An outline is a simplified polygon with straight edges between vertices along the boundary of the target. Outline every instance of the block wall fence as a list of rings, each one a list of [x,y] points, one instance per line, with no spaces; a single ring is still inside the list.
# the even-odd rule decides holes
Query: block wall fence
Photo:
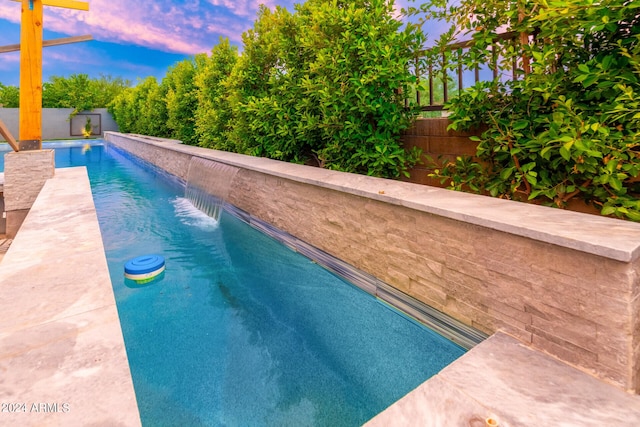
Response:
[[[46,140],[81,138],[83,137],[82,131],[87,123],[87,119],[91,119],[92,137],[100,137],[106,131],[118,131],[118,126],[106,108],[98,108],[91,111],[82,112],[70,119],[73,108],[43,108],[42,113],[42,138]],[[18,139],[19,131],[19,108],[0,108],[0,117],[16,140]],[[0,142],[4,140],[0,135]]]
[[[241,168],[232,182],[228,201],[239,208],[343,260],[423,302],[487,334],[502,331],[533,347],[629,392],[640,393],[640,224],[457,192],[416,184],[369,177],[182,145],[178,142],[108,132],[105,137],[109,145],[117,146],[186,180],[190,161],[193,155]]]

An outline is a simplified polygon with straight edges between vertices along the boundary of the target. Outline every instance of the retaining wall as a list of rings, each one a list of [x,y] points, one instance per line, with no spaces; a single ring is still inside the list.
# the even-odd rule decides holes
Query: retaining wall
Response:
[[[182,145],[174,141],[123,135],[109,132],[104,136],[108,141],[186,180],[192,155],[240,167],[231,185],[229,202],[255,216],[375,276],[398,289],[447,314],[486,333],[504,331],[527,345],[550,354],[625,390],[638,393],[640,387],[640,224],[590,215],[451,191],[432,187],[345,173]]]

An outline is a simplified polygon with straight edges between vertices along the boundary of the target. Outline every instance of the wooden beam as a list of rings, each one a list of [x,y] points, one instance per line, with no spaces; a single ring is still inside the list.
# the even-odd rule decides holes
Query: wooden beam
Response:
[[[9,144],[13,149],[15,152],[19,151],[19,147],[16,141],[2,120],[0,120],[0,134]]]
[[[41,148],[42,108],[42,55],[43,21],[43,4],[41,0],[22,0],[21,34],[20,73],[20,98],[19,121],[19,142],[31,141]]]
[[[43,41],[43,47],[47,47],[68,44],[93,40],[92,35],[84,35],[80,36],[76,36],[60,38],[48,40]],[[21,47],[20,43],[11,45],[0,46],[0,53],[4,53],[18,51],[19,51]]]
[[[89,3],[85,2],[73,0],[41,0],[43,5],[46,6],[58,7],[78,10],[89,11]],[[16,2],[20,2],[23,0],[11,0]]]

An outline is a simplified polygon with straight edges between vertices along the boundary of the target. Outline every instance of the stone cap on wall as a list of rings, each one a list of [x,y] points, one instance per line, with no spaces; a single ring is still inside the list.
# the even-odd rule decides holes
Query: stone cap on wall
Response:
[[[640,223],[500,199],[422,185],[331,170],[181,144],[180,141],[127,135],[131,139],[139,139],[145,143],[255,171],[299,182],[306,183],[388,203],[399,205],[440,216],[600,256],[623,262],[631,262],[640,258]],[[115,132],[106,132],[105,136],[108,140],[108,134],[119,135]]]

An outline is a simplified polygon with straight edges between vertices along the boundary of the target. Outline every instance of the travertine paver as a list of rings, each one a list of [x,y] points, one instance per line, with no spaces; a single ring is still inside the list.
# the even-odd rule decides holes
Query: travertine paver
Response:
[[[3,259],[11,244],[12,240],[13,239],[0,238],[0,261]]]
[[[507,335],[498,333],[479,345],[366,424],[367,427],[419,426],[423,427],[466,426],[484,427],[486,419],[491,417],[499,422],[500,427],[533,426],[578,427],[627,427],[640,425],[640,396],[628,394],[535,350],[530,349]]]
[[[141,425],[116,306],[87,174],[85,168],[58,169],[54,178],[48,180],[0,265],[0,390],[0,425],[15,426],[132,426]]]

